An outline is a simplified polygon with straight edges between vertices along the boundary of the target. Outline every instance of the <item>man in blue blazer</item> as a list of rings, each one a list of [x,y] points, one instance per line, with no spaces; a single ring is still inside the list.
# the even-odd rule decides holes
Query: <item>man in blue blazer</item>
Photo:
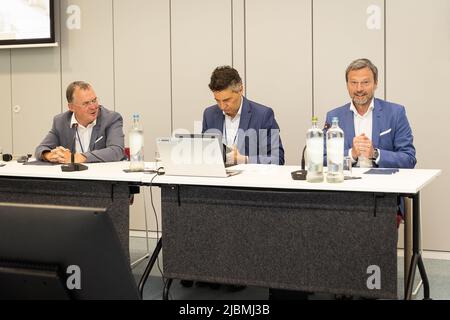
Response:
[[[339,117],[339,125],[344,132],[345,141],[344,146],[344,154],[350,156],[355,164],[361,157],[372,160],[374,166],[382,168],[414,168],[416,164],[416,152],[413,143],[412,131],[406,116],[405,108],[400,105],[374,98],[374,94],[378,83],[378,69],[369,59],[358,59],[350,64],[346,72],[347,89],[353,102],[328,112],[326,120],[329,125],[334,117]]]
[[[280,130],[275,118],[273,110],[270,108],[246,99],[243,95],[243,84],[238,72],[230,66],[224,66],[214,69],[209,87],[212,91],[217,104],[207,108],[203,115],[203,133],[221,133],[227,150],[226,159],[227,164],[255,163],[264,164],[285,165],[284,152],[280,136]],[[213,283],[196,282],[198,286],[208,285],[212,288],[219,288],[221,284]],[[245,286],[228,285],[228,290],[233,291],[242,290]],[[193,286],[193,281],[181,280],[181,284],[185,287]]]
[[[326,123],[331,125],[333,117],[338,117],[340,127],[344,132],[344,154],[350,156],[355,164],[362,158],[372,161],[372,166],[383,168],[402,168],[413,169],[416,164],[416,152],[413,142],[413,135],[403,106],[382,100],[374,97],[378,82],[378,69],[369,59],[359,59],[354,61],[347,67],[346,75],[347,88],[352,101],[344,106],[334,109],[327,113]],[[399,208],[397,216],[397,228],[402,218],[403,206],[402,199],[399,199]]]
[[[222,133],[224,143],[227,147],[227,163],[235,164],[242,163],[252,163],[284,165],[285,161],[284,156],[284,150],[280,136],[280,130],[275,118],[273,110],[270,108],[249,100],[243,96],[243,86],[241,78],[236,70],[228,66],[225,66],[216,68],[212,75],[209,87],[213,93],[217,104],[206,109],[203,115],[203,133]]]

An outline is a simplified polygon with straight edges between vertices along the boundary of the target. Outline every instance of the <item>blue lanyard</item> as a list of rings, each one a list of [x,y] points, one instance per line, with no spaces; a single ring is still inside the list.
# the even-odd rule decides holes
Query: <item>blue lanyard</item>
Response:
[[[84,153],[84,149],[82,144],[78,130],[78,128],[76,128],[76,132],[78,139],[81,149],[82,153]]]

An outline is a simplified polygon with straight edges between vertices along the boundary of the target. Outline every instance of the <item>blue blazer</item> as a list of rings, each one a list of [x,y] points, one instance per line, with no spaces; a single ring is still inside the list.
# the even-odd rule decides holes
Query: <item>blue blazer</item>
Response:
[[[378,166],[381,168],[414,168],[416,164],[416,151],[413,142],[413,138],[412,131],[406,116],[405,107],[379,99],[375,99],[374,103],[372,131],[372,141],[374,148],[380,149],[380,160]],[[354,114],[350,109],[351,103],[335,109],[327,113],[326,121],[331,125],[333,117],[339,117],[339,125],[344,132],[345,141],[344,146],[346,156],[349,150],[352,146],[355,135],[354,120]]]
[[[251,101],[243,97],[243,101],[239,129],[237,139],[237,146],[240,153],[249,157],[249,163],[271,164],[284,165],[285,161],[284,156],[284,149],[281,140],[279,127],[275,119],[273,110],[270,108]],[[205,109],[203,116],[203,127],[202,132],[213,132],[223,134],[225,117],[218,105],[214,105]]]

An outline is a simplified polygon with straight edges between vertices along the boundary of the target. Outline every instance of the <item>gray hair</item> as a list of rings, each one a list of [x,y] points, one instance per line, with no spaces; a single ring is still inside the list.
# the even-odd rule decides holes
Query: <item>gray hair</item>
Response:
[[[88,90],[92,88],[92,87],[89,83],[82,81],[77,81],[73,82],[67,87],[66,92],[66,98],[68,102],[68,103],[72,103],[74,98],[74,93],[77,88],[78,88],[82,90]]]
[[[378,83],[378,70],[376,66],[368,59],[358,59],[354,61],[353,61],[348,67],[346,71],[346,82],[348,82],[348,76],[351,71],[360,70],[365,68],[369,68],[372,71],[374,78],[375,83]]]

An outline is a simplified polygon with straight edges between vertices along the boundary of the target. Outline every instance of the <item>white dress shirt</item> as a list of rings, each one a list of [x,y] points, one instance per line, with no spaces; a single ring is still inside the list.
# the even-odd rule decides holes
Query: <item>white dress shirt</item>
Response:
[[[243,103],[243,99],[241,96],[241,104],[239,109],[238,112],[234,118],[232,118],[224,113],[225,118],[223,132],[224,140],[227,146],[231,148],[235,145],[237,144],[237,137],[240,124],[240,121]]]
[[[90,124],[86,127],[85,127],[79,123],[76,119],[75,114],[73,114],[71,121],[71,127],[72,129],[74,124],[78,124],[78,128],[77,129],[78,133],[76,135],[76,145],[75,149],[76,153],[84,153],[90,151],[90,143],[93,129],[96,124],[96,120]]]
[[[373,142],[372,135],[373,121],[374,99],[372,99],[371,103],[367,111],[364,115],[360,115],[357,110],[353,102],[351,102],[350,110],[354,113],[354,119],[355,137],[359,136],[363,134],[367,137]],[[349,157],[353,159],[354,164],[357,160],[352,158],[352,148],[349,151]],[[379,157],[375,161],[377,164],[379,161]]]
[[[355,136],[359,136],[363,134],[367,137],[372,141],[372,127],[373,117],[374,103],[374,99],[372,99],[371,103],[366,113],[365,114],[361,116],[352,102],[350,108],[351,110],[354,114],[354,118]]]

